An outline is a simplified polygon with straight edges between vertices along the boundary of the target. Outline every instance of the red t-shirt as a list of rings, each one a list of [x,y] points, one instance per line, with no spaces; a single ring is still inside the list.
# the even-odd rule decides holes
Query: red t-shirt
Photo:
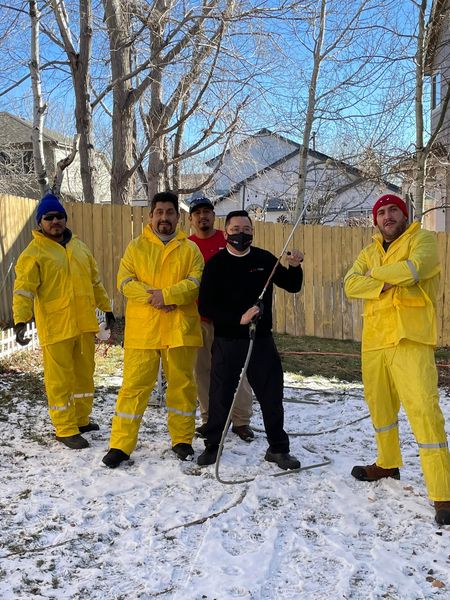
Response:
[[[203,239],[198,237],[194,234],[188,237],[189,239],[195,242],[199,248],[203,256],[205,263],[212,257],[220,251],[226,247],[226,241],[223,234],[223,230],[216,230],[213,236]],[[209,322],[209,318],[201,317],[202,321],[206,321]]]
[[[226,241],[223,234],[223,230],[216,230],[213,236],[205,239],[198,238],[195,234],[189,236],[189,239],[195,242],[199,248],[203,256],[205,263],[213,256],[222,249],[226,248]]]

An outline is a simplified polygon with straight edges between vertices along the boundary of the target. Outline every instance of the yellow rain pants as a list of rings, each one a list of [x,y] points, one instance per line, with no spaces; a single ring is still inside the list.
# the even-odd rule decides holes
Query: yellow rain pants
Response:
[[[110,448],[117,448],[130,455],[136,446],[140,424],[156,381],[161,356],[164,372],[167,380],[166,401],[168,415],[167,424],[173,446],[179,443],[191,444],[194,435],[197,394],[193,373],[198,348],[185,346],[159,350],[124,348],[124,363],[123,384],[117,399],[110,440]]]
[[[56,431],[57,436],[64,437],[79,434],[79,426],[88,425],[92,409],[94,388],[93,376],[94,372],[94,362],[95,342],[93,333],[86,333],[76,337],[52,344],[43,347],[44,379],[49,408],[49,414]]]
[[[444,425],[444,420],[438,401],[437,375],[433,347],[403,339],[395,346],[378,350],[362,352],[362,372],[366,398],[374,427],[378,453],[376,464],[384,468],[393,468],[403,466],[399,442],[398,423],[398,413],[401,402],[418,445],[422,468],[429,498],[433,501],[450,501],[450,457]]]

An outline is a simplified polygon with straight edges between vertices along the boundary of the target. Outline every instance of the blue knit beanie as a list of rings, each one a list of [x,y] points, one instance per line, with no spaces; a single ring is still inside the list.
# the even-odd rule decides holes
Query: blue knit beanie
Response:
[[[67,220],[67,214],[63,206],[60,202],[57,196],[56,196],[51,193],[47,193],[40,201],[36,210],[36,221],[39,226],[42,216],[50,212],[60,212],[65,214]]]

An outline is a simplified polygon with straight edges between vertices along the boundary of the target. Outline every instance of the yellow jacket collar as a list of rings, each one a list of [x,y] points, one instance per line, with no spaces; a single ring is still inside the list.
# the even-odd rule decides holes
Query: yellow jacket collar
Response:
[[[415,221],[408,226],[401,236],[392,241],[392,245],[405,237],[410,235],[414,233],[421,228],[421,224],[419,221]],[[377,233],[372,236],[373,240],[377,242],[381,245],[383,244],[383,237],[381,233]]]
[[[164,245],[160,239],[153,231],[150,224],[147,224],[144,228],[143,235],[153,243],[158,243]],[[175,237],[171,240],[170,240],[169,244],[173,242],[174,240],[179,241],[187,239],[187,234],[177,228]]]
[[[36,228],[32,230],[32,234],[35,240],[39,241],[50,242],[56,243],[59,244],[59,242],[56,242],[49,237],[44,234],[40,229]],[[65,230],[70,232],[70,241],[75,239],[79,236],[77,236],[68,228]]]

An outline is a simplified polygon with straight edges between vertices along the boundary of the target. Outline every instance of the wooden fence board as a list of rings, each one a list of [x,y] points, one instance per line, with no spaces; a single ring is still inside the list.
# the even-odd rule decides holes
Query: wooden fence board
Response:
[[[322,241],[323,235],[323,227],[319,230],[313,231],[313,246],[314,250],[313,261],[313,287],[314,309],[314,336],[319,337],[323,337],[323,322],[324,318],[323,299],[323,272],[322,268],[323,264],[323,245]]]
[[[314,251],[313,226],[309,225],[303,225],[304,245],[305,258],[304,263],[303,262],[306,281],[304,289],[305,325],[305,335],[314,336],[315,327],[314,326],[315,313],[314,296]]]
[[[294,296],[294,316],[295,318],[293,335],[305,335],[305,286],[309,284],[306,280],[305,269],[306,254],[302,265],[303,277],[302,290]],[[305,245],[304,238],[304,227],[297,227],[294,233],[293,240],[293,247],[304,252]]]
[[[111,238],[112,260],[112,279],[111,284],[112,288],[113,310],[119,314],[123,314],[123,296],[117,291],[116,280],[120,261],[123,255],[123,235],[122,218],[126,217],[126,213],[120,205],[111,205]]]
[[[285,292],[284,297],[285,301],[284,305],[285,321],[285,332],[295,336],[296,304],[296,294]],[[285,225],[283,228],[283,246],[286,244],[287,240],[291,234],[293,227],[292,225]],[[292,238],[286,250],[291,252],[294,248],[298,248],[295,244],[295,238]],[[288,266],[286,259],[283,259],[284,266]]]
[[[261,247],[275,254],[275,231],[273,223],[266,223],[263,228],[264,239]],[[275,287],[274,289],[275,291],[273,299],[273,320],[274,328],[276,327],[277,317],[277,309],[276,298],[277,292]],[[260,223],[258,223],[258,227],[261,227]]]
[[[354,228],[342,230],[342,282],[346,273],[351,266],[356,257],[353,250],[352,241],[354,237]],[[354,312],[356,314],[356,318],[360,318],[356,307],[354,306],[354,302],[348,301],[344,293],[343,286],[341,290],[343,301],[343,339],[358,339],[353,337]]]
[[[333,265],[332,258],[333,254],[332,233],[333,227],[322,227],[322,288],[321,292],[322,298],[322,336],[326,338],[332,338],[333,334],[333,286]]]
[[[103,261],[104,257],[103,248],[104,243],[103,238],[102,211],[102,207],[100,205],[96,204],[92,206],[92,210],[93,244],[92,251],[97,263],[101,280],[109,295],[110,293],[111,285],[106,281],[103,266]]]
[[[330,244],[331,242],[331,283],[332,287],[331,291],[332,297],[332,331],[331,338],[343,339],[343,299],[342,288],[343,284],[342,279],[342,228],[338,227],[331,227]]]
[[[288,294],[283,290],[274,285],[275,294],[274,297],[274,301],[276,321],[274,319],[274,328],[279,332],[286,333],[286,312],[285,308],[286,304],[286,297]],[[274,227],[274,242],[275,244],[272,253],[278,258],[285,243],[287,237],[285,234],[285,225]],[[282,256],[281,262],[285,263],[285,258]]]
[[[117,272],[114,269],[113,242],[112,212],[111,207],[106,206],[102,206],[101,210],[102,235],[103,241],[103,270],[104,284],[110,298],[114,297],[116,287],[113,282]]]
[[[92,221],[93,213],[91,205],[83,203],[82,202],[81,207],[83,226],[81,237],[82,241],[92,250],[93,246],[93,225]]]

